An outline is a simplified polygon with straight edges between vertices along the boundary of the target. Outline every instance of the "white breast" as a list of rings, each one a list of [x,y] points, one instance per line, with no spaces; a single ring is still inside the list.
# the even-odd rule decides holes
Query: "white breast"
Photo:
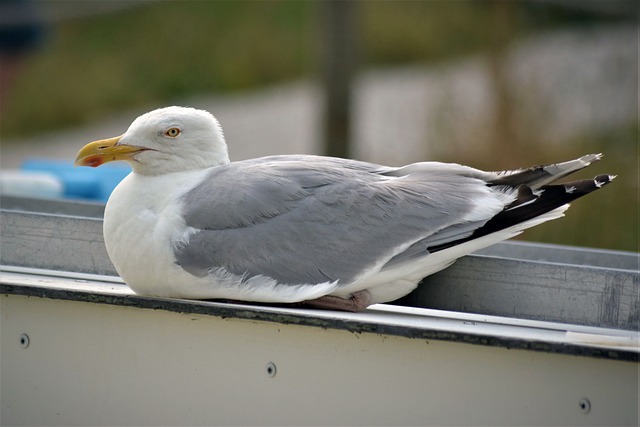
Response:
[[[103,231],[107,251],[114,266],[125,282],[137,293],[146,295],[169,296],[174,293],[171,289],[172,283],[179,281],[182,272],[176,267],[173,252],[173,244],[176,240],[184,238],[188,231],[180,212],[179,198],[198,181],[203,172],[184,172],[151,177],[133,173],[126,177],[114,190],[107,204],[105,211]]]

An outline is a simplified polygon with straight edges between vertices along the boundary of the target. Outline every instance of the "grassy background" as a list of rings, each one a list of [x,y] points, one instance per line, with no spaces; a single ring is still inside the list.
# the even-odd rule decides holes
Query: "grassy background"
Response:
[[[554,159],[573,159],[576,153],[595,153],[604,152],[605,156],[601,161],[566,179],[589,179],[599,174],[612,174],[617,176],[613,183],[595,193],[573,202],[565,218],[543,224],[528,230],[517,239],[531,241],[633,251],[640,252],[640,221],[638,125],[629,126],[597,135],[591,134],[554,144]]]
[[[131,3],[130,7],[113,13],[63,20],[48,28],[48,36],[40,50],[26,58],[22,72],[9,93],[0,128],[0,140],[64,128],[95,120],[108,113],[133,107],[152,108],[198,94],[240,91],[294,79],[314,77],[318,67],[317,60],[320,42],[318,3],[302,1],[160,1]],[[361,68],[404,63],[435,63],[469,54],[486,52],[494,47],[499,34],[506,34],[509,41],[551,28],[589,25],[618,18],[551,8],[542,3],[509,3],[510,20],[504,29],[496,14],[496,1],[459,1],[367,1],[359,3],[359,63]],[[638,251],[638,125],[632,123],[601,135],[584,135],[571,141],[560,141],[553,145],[553,159],[575,158],[575,152],[606,152],[606,160],[582,177],[608,172],[620,175],[617,181],[599,194],[575,202],[567,218],[528,231],[525,236],[529,240]],[[78,7],[84,2],[60,1],[54,4],[62,14]],[[465,162],[460,155],[437,160]],[[477,159],[472,165],[492,164],[490,159]]]
[[[2,135],[8,137],[67,127],[98,118],[102,113],[130,106],[150,106],[195,94],[244,90],[291,79],[313,76],[318,67],[317,58],[319,47],[319,4],[305,1],[162,1],[153,3],[133,2],[133,7],[113,13],[64,21],[50,29],[48,39],[39,53],[29,57],[25,69],[10,94],[9,105],[2,117]],[[434,62],[487,49],[491,36],[491,9],[484,1],[366,1],[359,4],[360,61],[361,67],[416,62]],[[522,11],[518,15],[517,36],[551,25],[554,21],[546,18],[534,19],[535,13]],[[74,2],[59,1],[57,7],[74,7]]]

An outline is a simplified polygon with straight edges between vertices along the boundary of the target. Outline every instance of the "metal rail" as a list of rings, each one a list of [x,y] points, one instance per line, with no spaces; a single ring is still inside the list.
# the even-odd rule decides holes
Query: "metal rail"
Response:
[[[466,313],[384,304],[377,304],[362,313],[346,313],[276,306],[144,297],[136,295],[118,279],[113,277],[6,266],[2,266],[0,276],[0,293],[16,296],[36,297],[67,301],[84,302],[221,317],[341,330],[359,333],[365,332],[416,339],[436,340],[488,346],[632,361],[638,361],[638,337],[636,332],[623,330]]]
[[[457,261],[452,267],[425,279],[416,291],[399,301],[400,305],[433,309],[632,330],[638,330],[640,314],[638,254],[634,253],[515,242],[504,242]],[[36,200],[3,197],[0,201],[0,234],[1,240],[0,263],[5,265],[112,276],[117,276],[104,247],[102,232],[102,205],[91,203]]]

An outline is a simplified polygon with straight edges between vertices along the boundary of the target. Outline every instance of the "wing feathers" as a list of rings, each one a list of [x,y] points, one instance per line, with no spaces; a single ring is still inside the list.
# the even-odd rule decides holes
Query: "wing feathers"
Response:
[[[496,178],[489,181],[489,185],[505,185],[514,187],[522,184],[526,185],[532,189],[537,189],[541,187],[552,183],[558,180],[586,167],[602,158],[603,154],[589,154],[574,160],[556,164],[535,166],[524,170],[498,172]]]
[[[599,175],[591,180],[580,180],[562,184],[545,186],[536,191],[524,185],[519,187],[517,199],[481,227],[477,229],[468,237],[429,247],[430,252],[440,251],[464,242],[485,236],[527,221],[544,214],[569,203],[576,199],[592,192],[611,182],[616,177],[611,175]]]

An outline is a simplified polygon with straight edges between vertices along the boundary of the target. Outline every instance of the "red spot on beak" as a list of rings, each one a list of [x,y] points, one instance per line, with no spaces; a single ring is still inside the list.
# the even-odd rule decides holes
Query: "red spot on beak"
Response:
[[[103,158],[100,156],[90,156],[85,159],[84,159],[83,163],[85,166],[96,167],[100,166],[104,163]]]

